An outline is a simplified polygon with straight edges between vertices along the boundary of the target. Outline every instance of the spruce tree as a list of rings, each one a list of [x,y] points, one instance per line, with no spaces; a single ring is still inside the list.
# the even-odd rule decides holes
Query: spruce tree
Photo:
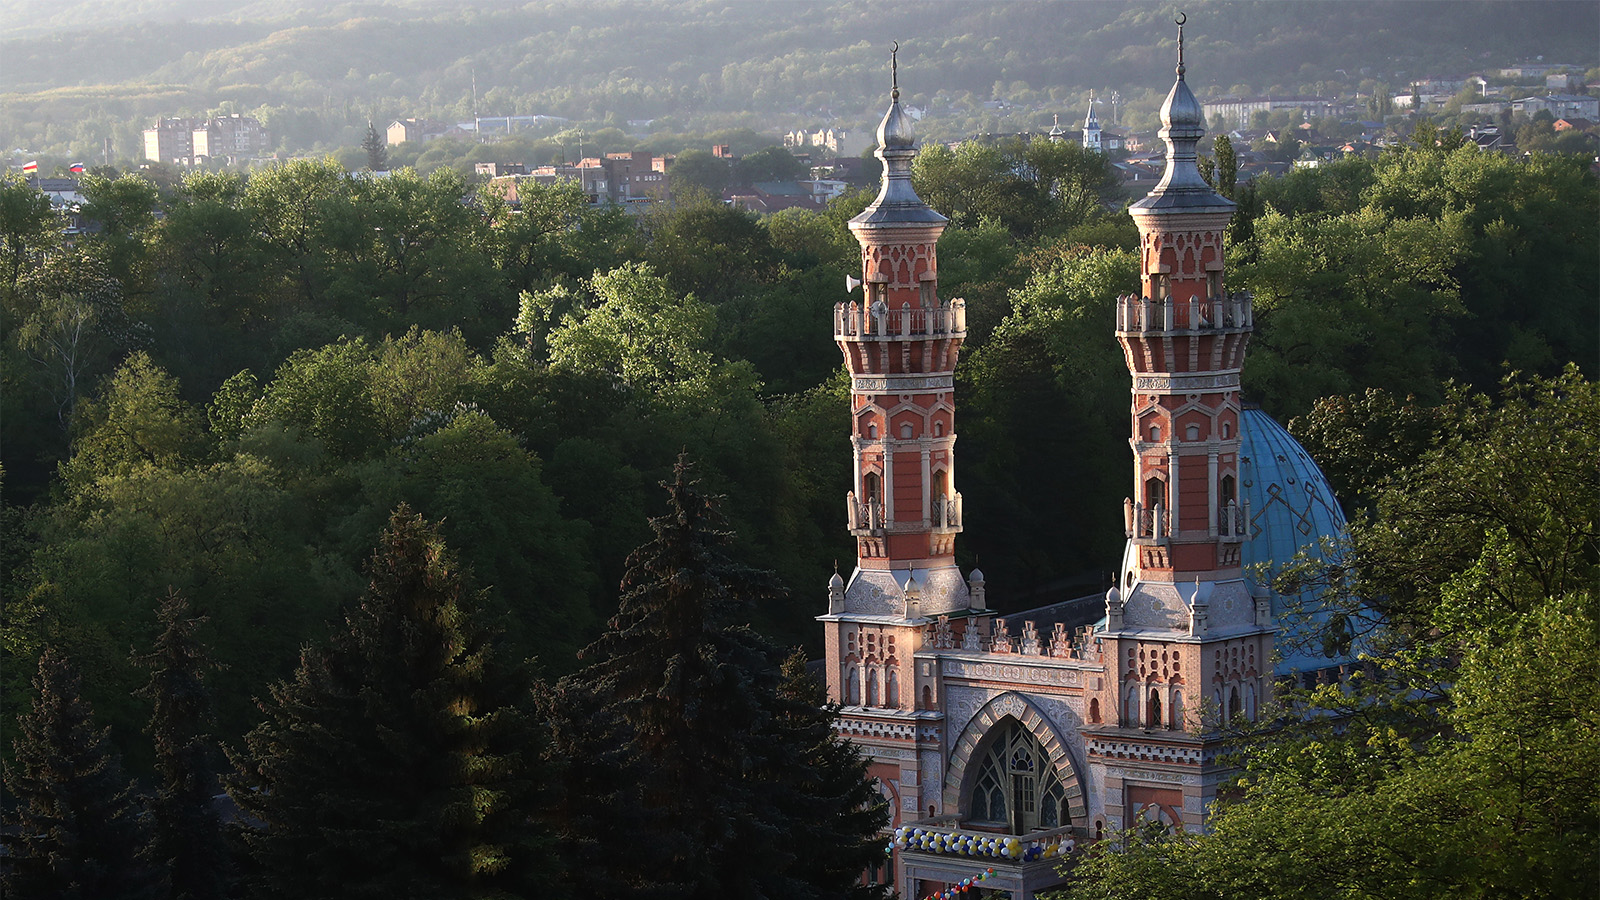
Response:
[[[275,684],[260,706],[268,719],[249,734],[229,793],[261,826],[241,833],[250,861],[246,877],[253,894],[264,897],[483,898],[549,893],[549,849],[533,819],[540,793],[536,766],[542,741],[529,716],[530,687],[521,669],[501,663],[491,634],[477,620],[478,596],[468,590],[437,529],[403,506],[396,510],[369,565],[370,587],[326,646],[307,648],[292,680]]]
[[[784,662],[776,698],[778,714],[775,718],[780,746],[788,750],[787,758],[771,773],[785,820],[791,823],[789,840],[801,865],[797,875],[810,897],[863,899],[885,897],[890,886],[860,883],[861,874],[871,865],[884,862],[884,840],[881,833],[889,821],[889,808],[867,770],[868,762],[858,748],[833,730],[840,708],[828,700],[824,683],[806,669],[806,655],[796,648]]]
[[[145,900],[159,896],[159,875],[140,858],[147,838],[118,759],[108,744],[108,731],[95,728],[91,707],[80,695],[80,675],[64,656],[49,647],[42,653],[34,686],[36,695],[31,712],[19,718],[14,763],[5,767],[6,786],[15,807],[8,806],[3,895],[11,900]]]
[[[228,857],[220,817],[213,802],[219,788],[217,774],[218,753],[211,737],[212,706],[203,675],[213,666],[205,649],[195,638],[195,631],[206,619],[190,616],[187,600],[174,590],[163,599],[158,613],[163,629],[153,652],[139,660],[152,670],[150,683],[138,693],[154,702],[149,731],[154,743],[160,787],[150,804],[154,831],[150,853],[157,866],[166,869],[171,900],[210,900],[226,896]]]
[[[860,851],[882,822],[875,810],[859,821],[864,832],[832,840],[859,809],[876,810],[876,794],[851,750],[832,741],[831,714],[782,691],[774,648],[740,622],[754,602],[774,599],[781,592],[773,575],[734,563],[721,549],[732,537],[722,527],[715,499],[700,491],[681,458],[668,489],[669,512],[650,521],[654,537],[630,556],[618,612],[603,635],[582,653],[591,665],[556,686],[552,712],[560,748],[571,758],[564,820],[569,872],[601,896],[756,898],[844,896],[836,872],[849,869],[852,881],[871,860]],[[589,874],[603,866],[605,884],[592,884]],[[825,746],[843,754],[831,760]]]
[[[368,169],[377,172],[388,170],[387,145],[385,137],[378,132],[373,121],[369,120],[367,131],[361,145],[367,156]]]

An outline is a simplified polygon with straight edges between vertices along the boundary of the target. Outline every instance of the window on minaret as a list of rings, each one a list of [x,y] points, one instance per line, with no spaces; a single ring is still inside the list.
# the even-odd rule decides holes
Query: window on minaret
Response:
[[[1226,508],[1236,500],[1236,485],[1235,478],[1231,475],[1223,475],[1220,481],[1220,487],[1219,494],[1222,507]]]
[[[1222,294],[1221,271],[1212,271],[1207,273],[1207,282],[1208,298],[1220,298]]]
[[[1160,478],[1149,478],[1145,484],[1145,505],[1147,509],[1153,509],[1158,505],[1165,507],[1165,484]]]
[[[1146,726],[1152,728],[1159,728],[1163,727],[1162,712],[1162,703],[1159,688],[1152,687],[1149,692],[1149,701],[1147,708]]]
[[[869,472],[864,477],[864,493],[869,503],[879,503],[882,499],[882,479],[876,472]]]

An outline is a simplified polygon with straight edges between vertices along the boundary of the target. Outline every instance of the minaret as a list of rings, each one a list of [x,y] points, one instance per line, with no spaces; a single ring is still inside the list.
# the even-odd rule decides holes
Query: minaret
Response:
[[[829,582],[828,612],[823,616],[826,647],[826,675],[830,698],[844,706],[837,727],[871,758],[870,771],[894,797],[894,823],[942,810],[941,687],[937,670],[915,665],[927,628],[938,617],[984,607],[982,575],[974,570],[972,591],[954,563],[954,540],[962,525],[962,498],[955,488],[954,370],[965,333],[965,302],[938,297],[936,243],[949,220],[927,206],[912,189],[911,170],[916,153],[911,121],[900,105],[896,57],[892,63],[890,105],[877,131],[877,156],[885,166],[877,198],[848,224],[862,248],[862,277],[846,282],[863,296],[835,305],[834,335],[852,379],[852,481],[846,494],[846,524],[857,543],[857,566],[848,579],[836,573]],[[973,620],[983,629],[993,614],[975,611]]]
[[[1135,469],[1133,497],[1125,502],[1126,551],[1118,582],[1107,594],[1103,644],[1108,667],[1101,708],[1109,703],[1117,715],[1100,728],[1108,737],[1089,746],[1090,766],[1105,766],[1106,820],[1113,826],[1126,826],[1145,808],[1177,810],[1184,828],[1204,830],[1205,811],[1231,772],[1218,758],[1218,721],[1254,717],[1270,693],[1274,626],[1269,595],[1252,589],[1241,567],[1241,549],[1248,536],[1249,510],[1240,507],[1240,370],[1252,325],[1250,297],[1224,291],[1224,233],[1235,205],[1207,186],[1196,166],[1196,145],[1204,134],[1202,108],[1185,82],[1181,15],[1176,80],[1161,110],[1161,136],[1168,145],[1164,177],[1148,196],[1129,207],[1141,235],[1142,294],[1118,299],[1116,330],[1132,377],[1131,440]],[[1130,740],[1167,763],[1128,767],[1115,748]],[[1169,776],[1184,772],[1180,788]]]
[[[1082,142],[1084,148],[1100,152],[1102,148],[1101,129],[1096,115],[1094,95],[1092,89],[1089,98],[1088,111],[1084,126]]]
[[[1161,110],[1161,136],[1168,145],[1164,177],[1148,196],[1129,207],[1141,235],[1142,296],[1119,298],[1116,328],[1132,378],[1131,440],[1135,464],[1133,495],[1124,505],[1128,548],[1119,584],[1108,596],[1108,630],[1149,640],[1226,644],[1228,654],[1241,652],[1255,663],[1229,684],[1214,683],[1217,653],[1201,652],[1200,666],[1186,674],[1186,728],[1198,728],[1200,701],[1216,700],[1219,713],[1252,712],[1266,689],[1273,625],[1265,597],[1254,597],[1241,569],[1241,548],[1248,535],[1249,510],[1240,506],[1240,372],[1253,321],[1249,295],[1226,293],[1224,281],[1224,234],[1235,205],[1205,183],[1196,166],[1196,145],[1204,134],[1202,108],[1186,84],[1181,18],[1176,81]],[[1173,698],[1152,697],[1144,689],[1121,692],[1118,703],[1124,724],[1172,726]]]
[[[969,593],[953,561],[954,537],[961,529],[961,497],[955,489],[954,369],[965,332],[965,305],[960,299],[947,302],[938,297],[936,243],[949,220],[923,203],[911,185],[911,168],[916,153],[911,121],[899,103],[896,61],[890,106],[878,129],[878,157],[884,165],[880,195],[848,224],[861,246],[863,298],[836,305],[834,333],[852,378],[853,481],[847,497],[848,528],[857,539],[858,567],[845,593],[846,611],[904,615],[909,618],[966,610]],[[921,596],[906,596],[908,580]]]

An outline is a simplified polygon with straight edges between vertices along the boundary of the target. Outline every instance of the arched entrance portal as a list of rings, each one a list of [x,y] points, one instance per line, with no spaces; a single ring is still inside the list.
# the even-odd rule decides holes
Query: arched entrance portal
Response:
[[[1007,718],[997,726],[981,747],[976,773],[965,809],[966,819],[974,824],[1004,828],[1012,834],[1021,834],[1070,824],[1066,789],[1042,744],[1015,719]]]

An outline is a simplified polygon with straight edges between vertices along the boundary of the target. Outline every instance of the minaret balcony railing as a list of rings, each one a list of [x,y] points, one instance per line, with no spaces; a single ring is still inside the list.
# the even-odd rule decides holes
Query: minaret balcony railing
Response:
[[[875,497],[870,497],[865,501],[858,500],[854,491],[847,493],[847,520],[849,532],[853,535],[862,536],[883,535],[885,530],[884,510],[881,501]]]
[[[936,533],[954,533],[962,530],[963,508],[962,495],[958,492],[947,498],[934,498],[930,505],[930,517],[926,520],[887,522],[881,501],[873,497],[865,501],[859,500],[854,492],[848,492],[847,497],[847,525],[851,534],[859,536],[881,536],[888,532],[898,532],[909,533],[927,530]]]
[[[1181,334],[1242,332],[1253,330],[1253,302],[1251,294],[1246,291],[1224,297],[1192,298],[1186,301],[1125,295],[1117,299],[1117,329],[1119,334],[1172,333]],[[1188,327],[1178,327],[1178,311],[1187,310]]]
[[[1126,499],[1124,504],[1125,522],[1125,535],[1136,543],[1143,544],[1166,544],[1170,536],[1170,521],[1165,508],[1160,502],[1150,507]]]
[[[945,303],[941,301],[933,306],[890,309],[884,301],[879,300],[865,307],[858,301],[836,303],[834,312],[834,337],[841,340],[875,340],[888,341],[917,338],[964,338],[966,334],[965,302],[958,299]]]
[[[949,497],[936,497],[932,500],[930,526],[935,533],[949,533],[962,531],[962,496],[957,492]]]
[[[1231,501],[1219,510],[1217,532],[1217,537],[1224,542],[1242,542],[1248,537],[1249,527],[1249,509],[1247,500],[1243,507]]]

